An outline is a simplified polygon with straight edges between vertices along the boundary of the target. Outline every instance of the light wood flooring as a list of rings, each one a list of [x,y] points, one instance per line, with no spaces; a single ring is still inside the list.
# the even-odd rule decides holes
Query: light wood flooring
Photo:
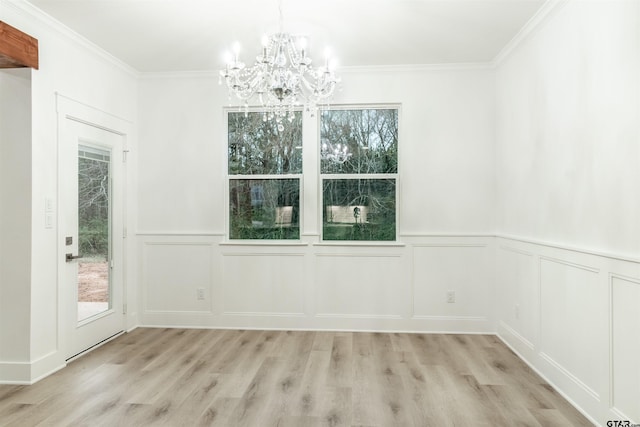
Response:
[[[214,426],[492,426],[591,426],[587,420],[494,336],[386,333],[301,332],[241,330],[166,329],[139,328],[114,340],[74,361],[66,368],[31,386],[0,385],[0,425],[5,426]]]

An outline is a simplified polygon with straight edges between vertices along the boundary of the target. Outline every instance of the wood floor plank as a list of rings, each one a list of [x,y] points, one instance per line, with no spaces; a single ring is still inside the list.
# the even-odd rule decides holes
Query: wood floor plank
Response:
[[[321,426],[336,427],[347,427],[352,425],[352,413],[351,388],[345,387],[326,387],[324,391],[322,399],[322,407],[319,418]]]
[[[494,404],[496,409],[502,414],[505,419],[517,420],[518,425],[525,427],[541,427],[540,424],[532,414],[529,409],[526,405],[521,405],[522,401],[517,401],[518,393],[515,393],[512,385],[482,385],[481,387],[486,395]]]
[[[277,335],[270,331],[267,331],[258,338],[250,346],[246,348],[247,357],[243,357],[238,363],[234,365],[234,371],[224,376],[223,385],[219,395],[229,398],[239,398],[243,395],[253,379],[256,373],[262,364],[264,358],[271,354],[272,349],[277,346],[275,339]]]
[[[446,411],[442,410],[444,409],[446,396],[444,386],[438,386],[438,382],[429,381],[428,378],[433,378],[435,374],[427,372],[434,367],[427,368],[419,363],[415,353],[411,351],[402,352],[402,357],[399,370],[399,373],[403,378],[406,390],[408,410],[410,413],[412,424],[416,426],[442,426],[447,425]]]
[[[267,357],[262,364],[232,414],[229,420],[230,425],[239,426],[248,426],[259,425],[264,412],[268,410],[267,404],[271,401],[271,394],[276,390],[280,374],[285,365],[284,360],[276,357]]]
[[[212,402],[201,415],[195,425],[200,426],[209,426],[216,427],[214,426],[227,427],[232,425],[229,420],[240,403],[241,398],[232,398],[220,397]]]
[[[307,363],[303,372],[300,386],[294,399],[294,403],[291,409],[291,415],[302,417],[315,417],[319,416],[322,392],[326,386],[326,374],[329,368],[331,355],[330,351],[320,351],[312,350],[307,359]]]
[[[351,362],[352,364],[352,345],[351,336],[341,336],[336,334],[333,339],[331,350],[331,360],[327,377],[327,384],[333,387],[350,386],[352,381]]]
[[[314,332],[286,332],[282,334],[287,338],[279,342],[277,356],[285,362],[276,384],[276,388],[270,394],[270,401],[266,412],[264,413],[263,420],[265,426],[277,426],[281,424],[283,419],[288,416],[296,405],[295,399],[301,387],[303,377],[314,341]]]
[[[64,369],[31,386],[0,385],[0,426],[226,426],[349,426],[376,427],[399,426],[500,426],[505,425],[574,427],[591,425],[586,418],[494,336],[385,333],[317,332],[140,328],[112,341],[75,360]]]

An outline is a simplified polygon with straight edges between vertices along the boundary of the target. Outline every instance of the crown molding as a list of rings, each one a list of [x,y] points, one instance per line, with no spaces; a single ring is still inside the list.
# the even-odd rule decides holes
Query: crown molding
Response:
[[[501,64],[521,43],[541,29],[546,22],[567,4],[571,0],[547,0],[540,8],[527,22],[519,31],[502,49],[491,62],[492,67],[494,68]]]
[[[338,67],[336,71],[344,74],[368,72],[393,73],[404,72],[422,72],[468,70],[477,70],[492,69],[494,64],[487,62],[488,63],[479,62],[477,63],[452,63],[430,64],[412,64],[390,65],[355,66],[350,66]]]
[[[201,71],[170,71],[162,72],[164,71],[154,72],[139,72],[138,77],[142,80],[150,80],[173,79],[210,79],[217,78],[219,75],[217,70],[205,70]]]
[[[0,9],[12,12],[28,20],[36,21],[39,29],[51,30],[66,39],[77,45],[135,78],[139,77],[140,72],[80,35],[29,2],[25,0],[0,0]]]

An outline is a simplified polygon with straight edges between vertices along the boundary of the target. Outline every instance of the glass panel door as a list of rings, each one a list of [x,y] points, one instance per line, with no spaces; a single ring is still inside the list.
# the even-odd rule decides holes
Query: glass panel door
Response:
[[[78,150],[78,246],[80,257],[78,264],[78,298],[77,303],[78,323],[104,312],[112,308],[111,293],[111,270],[110,266],[111,254],[111,169],[110,152],[102,149],[79,145]]]

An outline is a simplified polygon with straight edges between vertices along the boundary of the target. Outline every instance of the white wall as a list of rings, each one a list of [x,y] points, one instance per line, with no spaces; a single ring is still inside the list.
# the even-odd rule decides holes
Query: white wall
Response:
[[[640,423],[640,364],[636,361],[640,350],[640,174],[640,1],[571,1],[557,8],[538,31],[528,36],[497,68],[497,158],[498,230],[502,238],[497,239],[497,329],[500,336],[592,418],[603,425],[611,419],[629,419]]]
[[[405,246],[318,246],[319,232],[317,157],[317,117],[304,116],[304,214],[301,245],[225,245],[226,143],[223,110],[228,104],[227,93],[213,74],[144,75],[140,84],[140,148],[139,152],[138,221],[142,324],[224,327],[258,327],[470,331],[490,331],[490,300],[492,243],[483,236],[494,234],[494,71],[486,67],[431,67],[387,70],[343,70],[343,89],[334,100],[334,104],[400,103],[400,178],[399,239]],[[457,292],[457,303],[447,305],[445,295],[450,288]],[[205,301],[196,300],[197,288],[205,289]]]
[[[568,3],[535,35],[523,43],[497,68],[497,104],[499,227],[503,233],[602,251],[635,256],[640,252],[640,223],[636,216],[640,209],[640,197],[636,196],[640,179],[638,134],[639,54],[637,1],[589,1]]]
[[[58,242],[57,219],[53,219],[54,227],[44,228],[45,199],[50,197],[57,208],[57,131],[56,92],[118,117],[135,121],[137,110],[137,82],[135,73],[85,42],[27,3],[0,0],[3,21],[39,40],[39,70],[32,71],[31,85],[32,101],[30,161],[31,167],[30,225],[31,233],[30,303],[26,309],[31,329],[17,331],[14,337],[0,343],[1,347],[12,348],[18,336],[21,341],[26,335],[30,341],[28,356],[24,359],[8,365],[7,369],[16,375],[3,376],[0,380],[30,382],[52,371],[64,363],[64,352],[59,347],[58,312],[59,290],[57,280],[57,265],[61,254],[57,253]],[[25,376],[22,370],[18,374],[17,368],[29,370]]]
[[[14,69],[12,70],[0,70],[0,379],[4,373],[3,361],[22,361],[29,358],[30,344],[29,335],[24,333],[30,329],[30,318],[29,314],[31,265],[30,261],[31,247],[31,99],[31,69]]]

